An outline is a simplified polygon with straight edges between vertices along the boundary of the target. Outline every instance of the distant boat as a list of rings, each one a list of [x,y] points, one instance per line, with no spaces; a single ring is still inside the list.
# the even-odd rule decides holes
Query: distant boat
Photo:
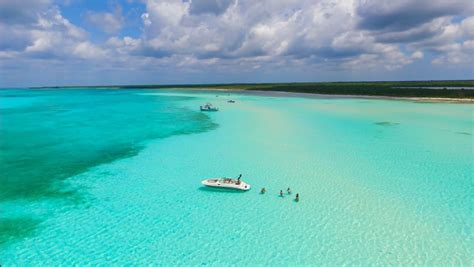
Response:
[[[233,100],[230,100],[226,102],[230,103],[235,103],[235,101]]]
[[[207,103],[209,104],[203,105],[205,106],[200,106],[200,110],[203,111],[218,111],[218,108],[213,106],[214,105]]]
[[[245,191],[250,190],[251,186],[248,184],[242,181],[229,178],[210,178],[212,179],[207,179],[202,181],[201,183],[206,186],[211,187],[221,188],[232,189],[241,190]]]

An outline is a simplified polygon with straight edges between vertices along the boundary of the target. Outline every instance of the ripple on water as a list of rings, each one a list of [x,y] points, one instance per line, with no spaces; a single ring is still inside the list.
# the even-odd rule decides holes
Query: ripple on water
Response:
[[[0,249],[4,245],[9,242],[15,241],[19,239],[25,238],[34,234],[41,222],[40,220],[32,218],[25,217],[15,218],[6,218],[2,217],[0,220]]]
[[[258,264],[279,265],[468,265],[472,258],[469,226],[472,225],[471,194],[471,152],[467,138],[442,129],[467,129],[471,124],[471,115],[460,106],[439,105],[435,107],[395,101],[389,103],[376,101],[366,105],[348,100],[332,102],[335,110],[340,106],[346,108],[337,112],[317,109],[320,100],[262,98],[239,96],[236,106],[222,104],[222,112],[208,115],[220,125],[216,130],[189,136],[179,136],[147,142],[138,155],[98,166],[67,181],[81,188],[87,188],[90,205],[88,209],[68,209],[48,219],[40,234],[23,240],[1,250],[0,254],[7,264],[32,265],[36,262],[44,265],[93,264],[115,263],[119,264],[246,265]],[[241,173],[254,189],[244,193],[226,193],[203,189],[200,183],[203,178]],[[399,122],[405,126],[393,128],[375,140],[372,135],[384,129],[371,123],[384,120]],[[277,192],[288,187],[301,195],[300,203],[293,202],[293,196],[280,198]],[[197,101],[182,103],[195,109]],[[431,115],[432,110],[443,110],[443,115]],[[258,192],[263,186],[269,191],[264,196]],[[32,211],[40,208],[28,206]]]
[[[0,107],[8,107],[2,111],[0,133],[0,202],[9,201],[28,201],[32,203],[45,200],[64,199],[70,200],[68,205],[79,205],[83,203],[78,189],[69,187],[64,181],[70,177],[80,174],[96,166],[112,162],[118,159],[134,156],[143,148],[142,143],[147,140],[164,138],[175,135],[192,134],[213,129],[217,126],[204,114],[179,107],[181,101],[189,101],[190,97],[169,97],[147,96],[124,92],[111,93],[100,90],[45,90],[40,92],[15,90],[15,97],[3,98]],[[21,223],[12,224],[10,218],[0,217],[0,223],[4,223],[0,235],[0,239],[10,239],[16,235],[20,237],[31,232],[24,230],[35,226],[38,219],[32,214],[27,215],[17,221],[28,223],[29,227],[23,227]],[[27,101],[29,105],[19,105]],[[6,89],[2,94],[8,93]]]

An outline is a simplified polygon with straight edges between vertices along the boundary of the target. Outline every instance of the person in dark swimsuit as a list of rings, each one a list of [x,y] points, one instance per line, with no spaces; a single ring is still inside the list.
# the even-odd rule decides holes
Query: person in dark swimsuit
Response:
[[[236,184],[239,185],[240,185],[241,181],[240,181],[242,174],[238,174],[240,175],[238,176]]]

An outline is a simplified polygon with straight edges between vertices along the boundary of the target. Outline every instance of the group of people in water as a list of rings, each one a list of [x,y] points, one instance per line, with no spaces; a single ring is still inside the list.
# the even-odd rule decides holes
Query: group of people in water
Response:
[[[262,188],[260,192],[261,194],[265,194],[267,192],[266,188]],[[292,193],[291,189],[288,187],[286,191],[287,191],[287,195],[291,195]],[[279,196],[283,198],[284,197],[284,193],[283,190],[280,190]],[[294,200],[297,202],[299,201],[299,193],[297,193]]]
[[[238,185],[242,182],[241,181],[242,174],[241,174],[237,177],[237,181],[235,181],[235,184]],[[292,194],[292,192],[289,186],[286,191],[288,196]],[[299,193],[296,193],[294,201],[298,202],[299,200]],[[261,194],[265,194],[267,191],[265,187],[263,188],[262,188],[260,192]],[[279,196],[283,198],[284,197],[284,193],[283,190],[280,190]],[[224,180],[225,183],[228,179],[228,182],[234,182],[234,180],[228,178]]]

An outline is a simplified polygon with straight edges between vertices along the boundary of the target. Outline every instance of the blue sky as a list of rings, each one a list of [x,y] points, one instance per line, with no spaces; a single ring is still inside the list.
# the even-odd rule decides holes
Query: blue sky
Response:
[[[474,79],[474,6],[471,1],[459,0],[339,0],[183,0],[56,0],[0,0],[0,87],[81,85],[199,83],[385,80]]]

